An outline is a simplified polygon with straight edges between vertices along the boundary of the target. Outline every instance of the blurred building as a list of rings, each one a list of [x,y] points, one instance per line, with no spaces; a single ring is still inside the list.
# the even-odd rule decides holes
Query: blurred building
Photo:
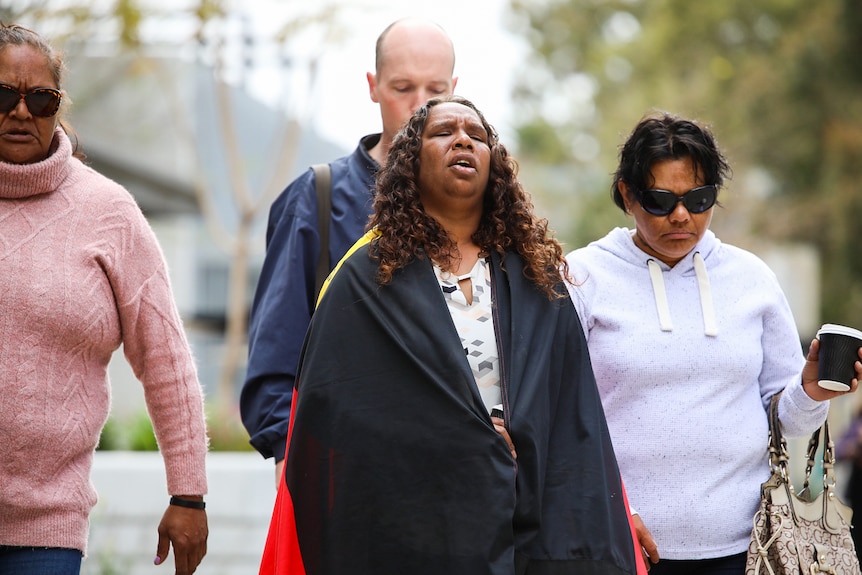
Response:
[[[159,238],[169,266],[175,296],[197,360],[201,380],[208,395],[213,396],[224,356],[224,334],[228,288],[229,250],[223,247],[236,232],[239,214],[232,187],[237,181],[229,169],[232,161],[240,168],[242,183],[257,200],[263,199],[253,229],[247,299],[250,304],[263,256],[266,218],[273,195],[311,164],[346,154],[346,150],[321,139],[311,130],[234,86],[225,89],[220,106],[217,80],[209,67],[178,59],[125,56],[69,58],[67,91],[73,102],[67,116],[90,166],[126,187],[133,194]],[[115,412],[140,408],[143,392],[119,353],[112,364]],[[207,224],[201,212],[200,193],[204,193],[215,217]],[[295,152],[285,154],[285,132],[290,134]],[[271,182],[278,168],[282,168],[283,181]],[[271,195],[262,198],[269,186]]]

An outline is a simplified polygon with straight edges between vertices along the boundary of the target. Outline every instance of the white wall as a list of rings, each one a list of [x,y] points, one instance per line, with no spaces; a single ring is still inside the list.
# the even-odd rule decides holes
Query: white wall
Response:
[[[163,565],[156,567],[152,564],[156,553],[158,524],[168,504],[165,475],[161,457],[157,452],[115,452],[96,452],[92,479],[99,495],[99,501],[92,514],[88,555],[82,566],[82,575],[174,575],[173,556]],[[273,460],[264,460],[257,452],[225,453],[208,454],[208,480],[210,493],[206,496],[209,527],[208,552],[195,575],[252,575],[257,573],[276,493]]]

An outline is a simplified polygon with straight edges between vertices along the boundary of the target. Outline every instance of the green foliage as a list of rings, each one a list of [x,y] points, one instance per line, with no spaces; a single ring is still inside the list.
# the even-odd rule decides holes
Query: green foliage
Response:
[[[254,451],[249,442],[249,435],[242,424],[238,410],[234,407],[229,408],[219,404],[208,406],[207,415],[208,434],[210,439],[210,451]]]
[[[525,157],[538,157],[550,163],[556,163],[563,162],[568,156],[568,152],[558,133],[544,121],[539,118],[536,122],[519,127],[518,135],[519,150],[523,151]]]
[[[620,209],[610,199],[610,175],[578,166],[561,164],[544,166],[534,161],[525,161],[521,170],[521,180],[530,183],[538,213],[549,220],[550,225],[563,245],[564,253],[580,247],[606,234],[608,230],[618,226],[631,226],[630,222]]]
[[[133,451],[158,451],[158,445],[149,416],[146,411],[139,411],[132,417],[126,421],[125,429],[127,430],[128,448]]]
[[[531,41],[534,60],[515,91],[524,122],[517,132],[527,146],[518,150],[523,155],[543,148],[535,144],[550,127],[571,141],[584,134],[599,142],[599,154],[590,157],[547,155],[549,163],[566,162],[581,169],[597,165],[607,174],[615,168],[617,147],[641,116],[653,109],[665,110],[710,123],[731,161],[735,176],[728,193],[741,196],[752,206],[736,213],[738,220],[748,213],[746,233],[762,240],[808,242],[817,246],[822,257],[823,320],[862,325],[862,259],[856,254],[856,227],[862,219],[862,162],[862,58],[862,4],[856,0],[724,0],[720,2],[692,2],[688,0],[559,0],[540,3],[512,0],[516,29]],[[589,78],[595,114],[579,114],[584,101],[569,95],[574,78]],[[751,186],[748,173],[767,173],[773,185],[764,190]],[[567,94],[571,109],[561,126],[559,109],[545,105],[550,101],[558,102]],[[590,229],[596,219],[585,211],[578,225]],[[556,117],[546,117],[550,108]]]
[[[223,17],[226,13],[223,0],[201,0],[194,12],[200,22],[205,23],[216,18]]]
[[[142,409],[134,414],[119,418],[111,415],[102,430],[97,450],[104,450],[158,451],[158,447],[150,420],[146,410]]]
[[[107,450],[158,451],[158,446],[150,419],[146,410],[142,409],[132,414],[120,417],[111,416],[103,428],[98,449]],[[210,442],[209,451],[252,451],[253,447],[249,443],[249,436],[242,424],[237,409],[217,406],[208,406],[206,418]]]
[[[112,548],[107,548],[102,550],[95,556],[91,556],[82,566],[82,575],[89,573],[93,575],[119,575],[130,572],[131,568],[129,559],[121,560],[116,551]]]
[[[17,23],[36,29],[41,33],[47,33],[55,48],[62,48],[67,40],[73,40],[76,45],[96,39],[100,42],[115,39],[123,49],[136,50],[142,47],[140,32],[146,20],[152,17],[164,17],[167,13],[175,16],[182,12],[194,16],[201,26],[210,20],[223,16],[226,12],[223,0],[200,0],[185,7],[163,6],[142,0],[115,0],[111,2],[94,2],[90,0],[70,0],[63,2],[52,0],[29,0],[25,2],[0,3],[0,20],[7,23]],[[109,37],[111,33],[115,34],[114,38]]]
[[[139,29],[143,18],[143,12],[137,0],[117,0],[114,6],[114,15],[120,27],[120,40],[122,45],[134,48],[138,47],[140,43]]]
[[[125,448],[123,434],[120,424],[113,418],[109,418],[102,430],[97,450],[119,450]]]
[[[602,237],[610,230],[615,227],[622,226],[632,228],[634,224],[610,199],[610,193],[606,188],[596,192],[583,193],[579,197],[580,211],[582,215],[578,220],[577,225],[568,231],[567,237],[572,241],[571,249],[582,247],[595,240]]]

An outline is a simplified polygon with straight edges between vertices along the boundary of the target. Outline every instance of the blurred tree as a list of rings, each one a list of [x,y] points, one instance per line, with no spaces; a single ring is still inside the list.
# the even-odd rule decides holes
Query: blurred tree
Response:
[[[734,168],[735,176],[721,202],[734,205],[729,219],[717,218],[717,224],[741,236],[728,239],[745,244],[744,233],[763,239],[813,242],[822,256],[822,316],[827,320],[862,326],[862,260],[856,252],[855,227],[862,218],[862,162],[862,63],[858,56],[862,48],[862,4],[856,0],[724,0],[720,2],[692,2],[688,0],[512,0],[514,29],[526,36],[533,48],[533,58],[514,94],[525,119],[519,130],[521,158],[560,162],[562,157],[585,172],[604,172],[603,184],[574,196],[577,202],[598,191],[606,196],[618,146],[639,119],[656,108],[699,119],[712,125]],[[617,209],[605,198],[606,210]]]
[[[142,19],[148,11],[140,0],[115,0],[101,4],[85,0],[73,0],[63,3],[50,0],[10,0],[0,6],[0,21],[8,23],[36,22],[49,24],[52,32],[50,36],[53,42],[61,45],[71,38],[81,39],[92,38],[94,32],[110,28],[124,48],[137,48],[140,44],[139,31]],[[42,34],[47,35],[45,30],[38,30]]]

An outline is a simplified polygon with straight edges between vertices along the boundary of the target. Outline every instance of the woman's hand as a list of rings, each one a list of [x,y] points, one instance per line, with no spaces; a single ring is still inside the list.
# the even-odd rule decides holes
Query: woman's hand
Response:
[[[503,419],[498,417],[491,417],[492,422],[496,431],[503,437],[507,444],[509,448],[512,455],[513,459],[517,459],[516,451],[512,440],[504,424],[505,423]]]
[[[283,479],[284,470],[284,466],[287,458],[285,458],[275,463],[275,479],[276,491],[278,491],[280,485]]]
[[[639,514],[636,513],[632,515],[632,520],[641,550],[648,571],[651,565],[659,562],[660,559],[657,545],[653,537],[641,519]]]
[[[855,392],[862,377],[862,361],[856,360],[855,365],[856,377],[852,379],[851,385],[849,391],[834,391],[821,388],[818,384],[819,349],[820,341],[815,338],[811,343],[806,359],[806,362],[802,372],[802,386],[806,393],[813,399],[819,401],[829,400],[839,396]],[[862,347],[857,352],[859,358],[862,360]]]
[[[174,553],[175,575],[190,575],[194,573],[207,551],[208,526],[206,512],[201,509],[192,509],[169,505],[158,527],[158,544],[155,565],[163,564],[168,555],[171,546],[173,546]]]

